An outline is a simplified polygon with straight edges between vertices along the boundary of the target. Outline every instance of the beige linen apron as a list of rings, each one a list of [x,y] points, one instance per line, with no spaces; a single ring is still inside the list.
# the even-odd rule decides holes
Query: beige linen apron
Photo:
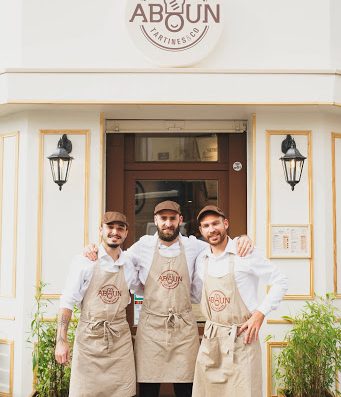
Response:
[[[81,314],[76,334],[72,362],[70,388],[69,397],[130,397],[136,394],[136,382],[131,334],[126,318],[126,307],[129,302],[129,291],[125,279],[123,266],[119,266],[119,271],[115,273],[102,270],[98,262],[95,265],[94,272],[82,303]]]
[[[208,275],[208,256],[206,260],[204,269],[204,281],[201,304],[203,313],[207,319],[202,341],[197,358],[192,397],[214,397],[218,396],[235,397],[262,397],[261,349],[259,341],[248,344],[243,343],[244,333],[237,337],[238,326],[248,320],[251,316],[239,293],[234,276],[234,255],[230,253],[228,262],[229,273],[222,277],[215,277]]]
[[[180,241],[180,254],[176,257],[164,257],[159,254],[158,242],[156,246],[152,263],[145,285],[144,294],[144,300],[138,326],[135,343],[135,352],[137,379],[139,383],[189,383],[193,381],[195,362],[199,346],[198,329],[192,310],[190,295],[190,282],[187,264],[183,246]]]

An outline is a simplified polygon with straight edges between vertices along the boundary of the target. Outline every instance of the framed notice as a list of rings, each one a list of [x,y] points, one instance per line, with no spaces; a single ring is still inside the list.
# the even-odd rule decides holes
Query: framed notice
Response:
[[[309,224],[299,225],[282,225],[274,224],[270,226],[270,258],[311,258],[311,228]]]

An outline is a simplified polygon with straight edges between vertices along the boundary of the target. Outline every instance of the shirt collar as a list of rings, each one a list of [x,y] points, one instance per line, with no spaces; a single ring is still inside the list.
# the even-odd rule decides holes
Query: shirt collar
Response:
[[[227,244],[223,253],[218,256],[213,255],[213,253],[211,252],[211,248],[209,245],[204,251],[204,256],[213,258],[222,257],[230,253],[236,254],[236,245],[234,241],[234,240],[229,237],[228,240]]]
[[[184,240],[184,235],[183,237],[181,233],[179,233],[179,240],[172,244],[170,247],[174,244],[178,243],[179,241],[180,239],[182,243]],[[153,241],[155,244],[158,239],[158,234],[156,231],[155,234],[153,236]],[[161,241],[159,245],[163,245]]]
[[[116,264],[114,265],[120,266],[124,264],[125,260],[125,253],[120,249],[120,254],[117,260],[115,262],[113,259],[106,251],[102,243],[99,246],[98,255],[98,259],[100,260],[102,259],[107,260],[111,260]]]

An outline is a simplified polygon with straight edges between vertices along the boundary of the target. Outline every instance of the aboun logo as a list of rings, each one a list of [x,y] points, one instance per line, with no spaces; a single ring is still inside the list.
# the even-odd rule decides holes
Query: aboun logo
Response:
[[[179,53],[183,54],[197,46],[209,50],[211,46],[215,43],[220,35],[220,31],[222,18],[222,7],[221,0],[128,0],[128,27],[132,36],[134,43],[140,47],[142,40],[155,48],[164,52]]]
[[[163,272],[162,272],[160,276],[159,275],[159,280],[161,284],[164,288],[171,289],[173,289],[177,287],[182,280],[182,276],[179,275],[176,271],[172,270],[167,270]]]
[[[230,298],[225,296],[225,295],[222,291],[218,290],[215,290],[210,293],[208,299],[211,310],[218,312],[223,310],[230,301]]]
[[[104,286],[99,290],[98,294],[103,302],[108,304],[112,304],[117,302],[120,297],[121,297],[122,293],[116,286],[112,284],[109,284]]]

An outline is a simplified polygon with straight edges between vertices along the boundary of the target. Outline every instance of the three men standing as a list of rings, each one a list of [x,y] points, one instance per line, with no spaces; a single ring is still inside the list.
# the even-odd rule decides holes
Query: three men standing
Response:
[[[165,201],[155,206],[154,217],[157,233],[153,236],[144,236],[125,253],[121,252],[119,247],[127,235],[127,225],[124,215],[120,214],[120,223],[116,217],[103,220],[102,233],[103,243],[98,252],[99,262],[94,265],[84,258],[69,279],[68,286],[62,300],[56,352],[57,362],[63,362],[67,359],[68,349],[65,345],[67,327],[73,303],[83,301],[80,324],[77,331],[73,361],[70,397],[90,396],[123,397],[134,395],[134,368],[129,328],[125,318],[125,308],[129,300],[128,288],[138,291],[142,284],[144,291],[144,300],[135,342],[136,368],[141,397],[158,397],[161,383],[173,383],[176,397],[191,397],[195,364],[199,347],[198,328],[192,312],[191,303],[199,303],[201,295],[207,320],[203,344],[200,349],[195,371],[195,384],[192,395],[209,397],[217,392],[224,396],[226,390],[241,397],[259,397],[261,390],[260,376],[247,371],[255,369],[255,364],[247,368],[249,361],[260,364],[259,344],[241,345],[236,335],[245,330],[246,343],[256,338],[266,310],[260,308],[251,315],[256,301],[257,282],[251,283],[254,262],[247,262],[247,277],[234,281],[234,255],[228,255],[228,267],[225,258],[217,269],[229,270],[229,275],[210,280],[210,260],[199,254],[204,250],[210,256],[229,248],[234,254],[238,252],[244,255],[249,250],[251,243],[247,236],[231,241],[227,235],[228,222],[222,212],[216,207],[202,210],[199,216],[200,230],[211,246],[212,253],[208,244],[191,236],[186,238],[180,234],[180,225],[183,221],[179,205],[171,201]],[[242,361],[237,372],[242,369],[242,379],[252,378],[254,394],[248,392],[249,384],[236,389],[234,385],[239,385],[240,373],[235,374],[235,358]],[[114,276],[101,266],[103,257],[108,255],[113,269],[119,259],[124,263]],[[282,296],[282,288],[275,298],[264,304],[264,308],[275,305]],[[97,259],[97,253],[88,253],[89,258]],[[248,295],[248,305],[243,304],[244,294]],[[238,291],[241,285],[245,288],[242,297]],[[115,232],[106,232],[106,227],[112,227]],[[245,350],[247,354],[239,354],[239,350]],[[201,293],[203,278],[205,287]],[[114,299],[120,296],[120,303]],[[117,224],[123,229],[118,231]]]

